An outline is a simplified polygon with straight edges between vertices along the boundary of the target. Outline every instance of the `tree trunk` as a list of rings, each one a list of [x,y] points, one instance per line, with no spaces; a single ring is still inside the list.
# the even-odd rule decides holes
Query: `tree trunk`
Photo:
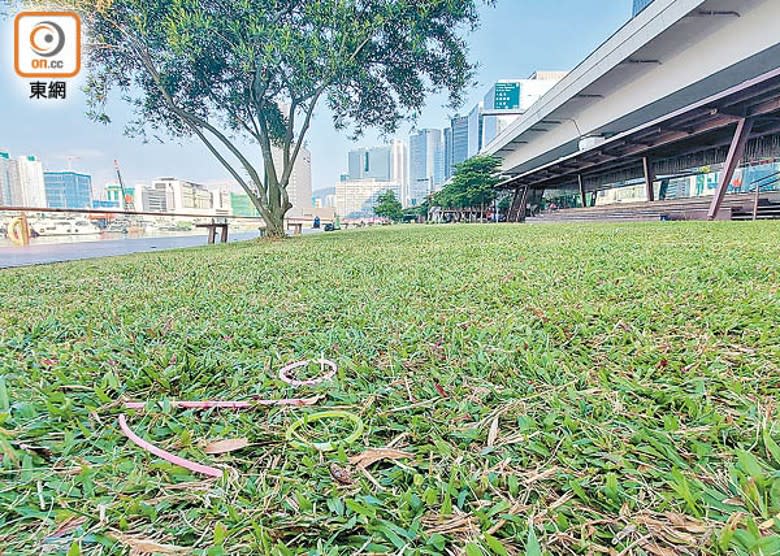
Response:
[[[254,196],[249,196],[260,213],[265,224],[266,233],[266,237],[276,239],[285,238],[286,234],[284,218],[286,214],[292,206],[289,202],[287,195],[277,180],[273,178],[267,167],[266,170],[266,191],[268,202],[266,207],[260,199]]]
[[[276,214],[270,213],[268,217],[263,217],[266,225],[266,237],[277,239],[286,237],[286,233],[284,227],[284,214],[280,216]]]

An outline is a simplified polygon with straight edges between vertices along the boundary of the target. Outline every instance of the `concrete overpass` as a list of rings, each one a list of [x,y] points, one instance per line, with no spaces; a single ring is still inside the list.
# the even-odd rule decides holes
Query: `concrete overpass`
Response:
[[[615,33],[483,150],[503,159],[502,169],[507,178],[501,187],[527,191],[564,186],[579,187],[582,193],[610,187],[611,183],[643,175],[649,183],[662,172],[682,174],[687,164],[731,162],[732,172],[750,140],[778,132],[769,124],[777,115],[772,101],[780,97],[777,71],[780,66],[780,0],[657,0]],[[702,136],[697,150],[697,133],[723,128],[727,148],[723,148],[723,137]],[[675,142],[686,141],[684,148],[676,158]],[[749,114],[760,103],[760,114]],[[762,116],[759,123],[752,116]]]

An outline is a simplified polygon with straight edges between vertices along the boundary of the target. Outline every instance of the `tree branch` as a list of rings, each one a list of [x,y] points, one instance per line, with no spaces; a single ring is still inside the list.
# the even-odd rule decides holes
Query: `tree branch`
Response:
[[[198,129],[198,125],[208,130],[238,159],[256,186],[263,202],[267,203],[268,196],[263,183],[254,167],[228,138],[207,121],[178,107],[175,101],[163,85],[159,74],[148,52],[144,48],[133,47],[142,63],[149,73],[168,106],[202,141],[246,191],[250,191],[245,181],[232,166],[206,138],[204,134]]]

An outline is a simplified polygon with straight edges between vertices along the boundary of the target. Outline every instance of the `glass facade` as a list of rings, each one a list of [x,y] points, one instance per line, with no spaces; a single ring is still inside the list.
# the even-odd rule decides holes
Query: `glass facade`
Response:
[[[653,0],[634,0],[633,5],[633,16],[637,15],[653,2]]]
[[[469,121],[468,117],[456,117],[451,120],[452,140],[451,163],[453,174],[457,165],[468,159],[469,143]]]
[[[73,172],[44,172],[44,181],[46,200],[48,208],[67,208],[80,209],[91,208],[92,196],[92,189],[91,176]]]
[[[392,171],[392,160],[391,145],[371,148],[361,148],[350,151],[348,157],[349,175],[349,179],[354,180],[371,178],[386,181],[391,179]]]
[[[233,215],[250,217],[259,215],[259,213],[247,194],[243,194],[230,192],[230,202]]]
[[[408,206],[418,206],[426,199],[429,194],[440,189],[444,181],[444,146],[442,130],[437,129],[423,129],[410,136],[409,154],[410,160],[410,182],[409,201]]]

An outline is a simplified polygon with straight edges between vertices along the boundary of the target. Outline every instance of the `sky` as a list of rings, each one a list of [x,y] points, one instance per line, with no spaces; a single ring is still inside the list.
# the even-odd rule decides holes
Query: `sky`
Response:
[[[70,169],[92,174],[94,191],[99,191],[105,183],[116,182],[112,161],[118,160],[126,184],[148,183],[156,177],[170,176],[215,186],[236,187],[228,174],[195,139],[144,143],[123,134],[125,123],[130,119],[131,111],[116,95],[108,109],[113,122],[107,126],[90,121],[85,115],[85,97],[78,89],[84,78],[83,73],[68,84],[68,99],[64,101],[29,100],[29,82],[16,77],[13,68],[13,19],[0,16],[0,150],[9,151],[12,157],[33,154],[41,159],[47,172]],[[571,70],[631,17],[631,0],[497,0],[496,7],[483,7],[480,29],[467,37],[470,48],[470,59],[478,64],[477,85],[471,89],[460,112],[466,114],[498,79],[525,78],[537,70]],[[333,186],[346,170],[348,150],[360,146],[373,146],[385,142],[375,133],[369,132],[357,142],[350,141],[348,134],[334,130],[331,116],[323,104],[317,111],[306,143],[312,154],[312,187],[314,191]],[[445,107],[446,95],[432,95],[415,128],[442,128],[447,126],[453,111]],[[395,137],[406,141],[413,125],[407,122]]]

